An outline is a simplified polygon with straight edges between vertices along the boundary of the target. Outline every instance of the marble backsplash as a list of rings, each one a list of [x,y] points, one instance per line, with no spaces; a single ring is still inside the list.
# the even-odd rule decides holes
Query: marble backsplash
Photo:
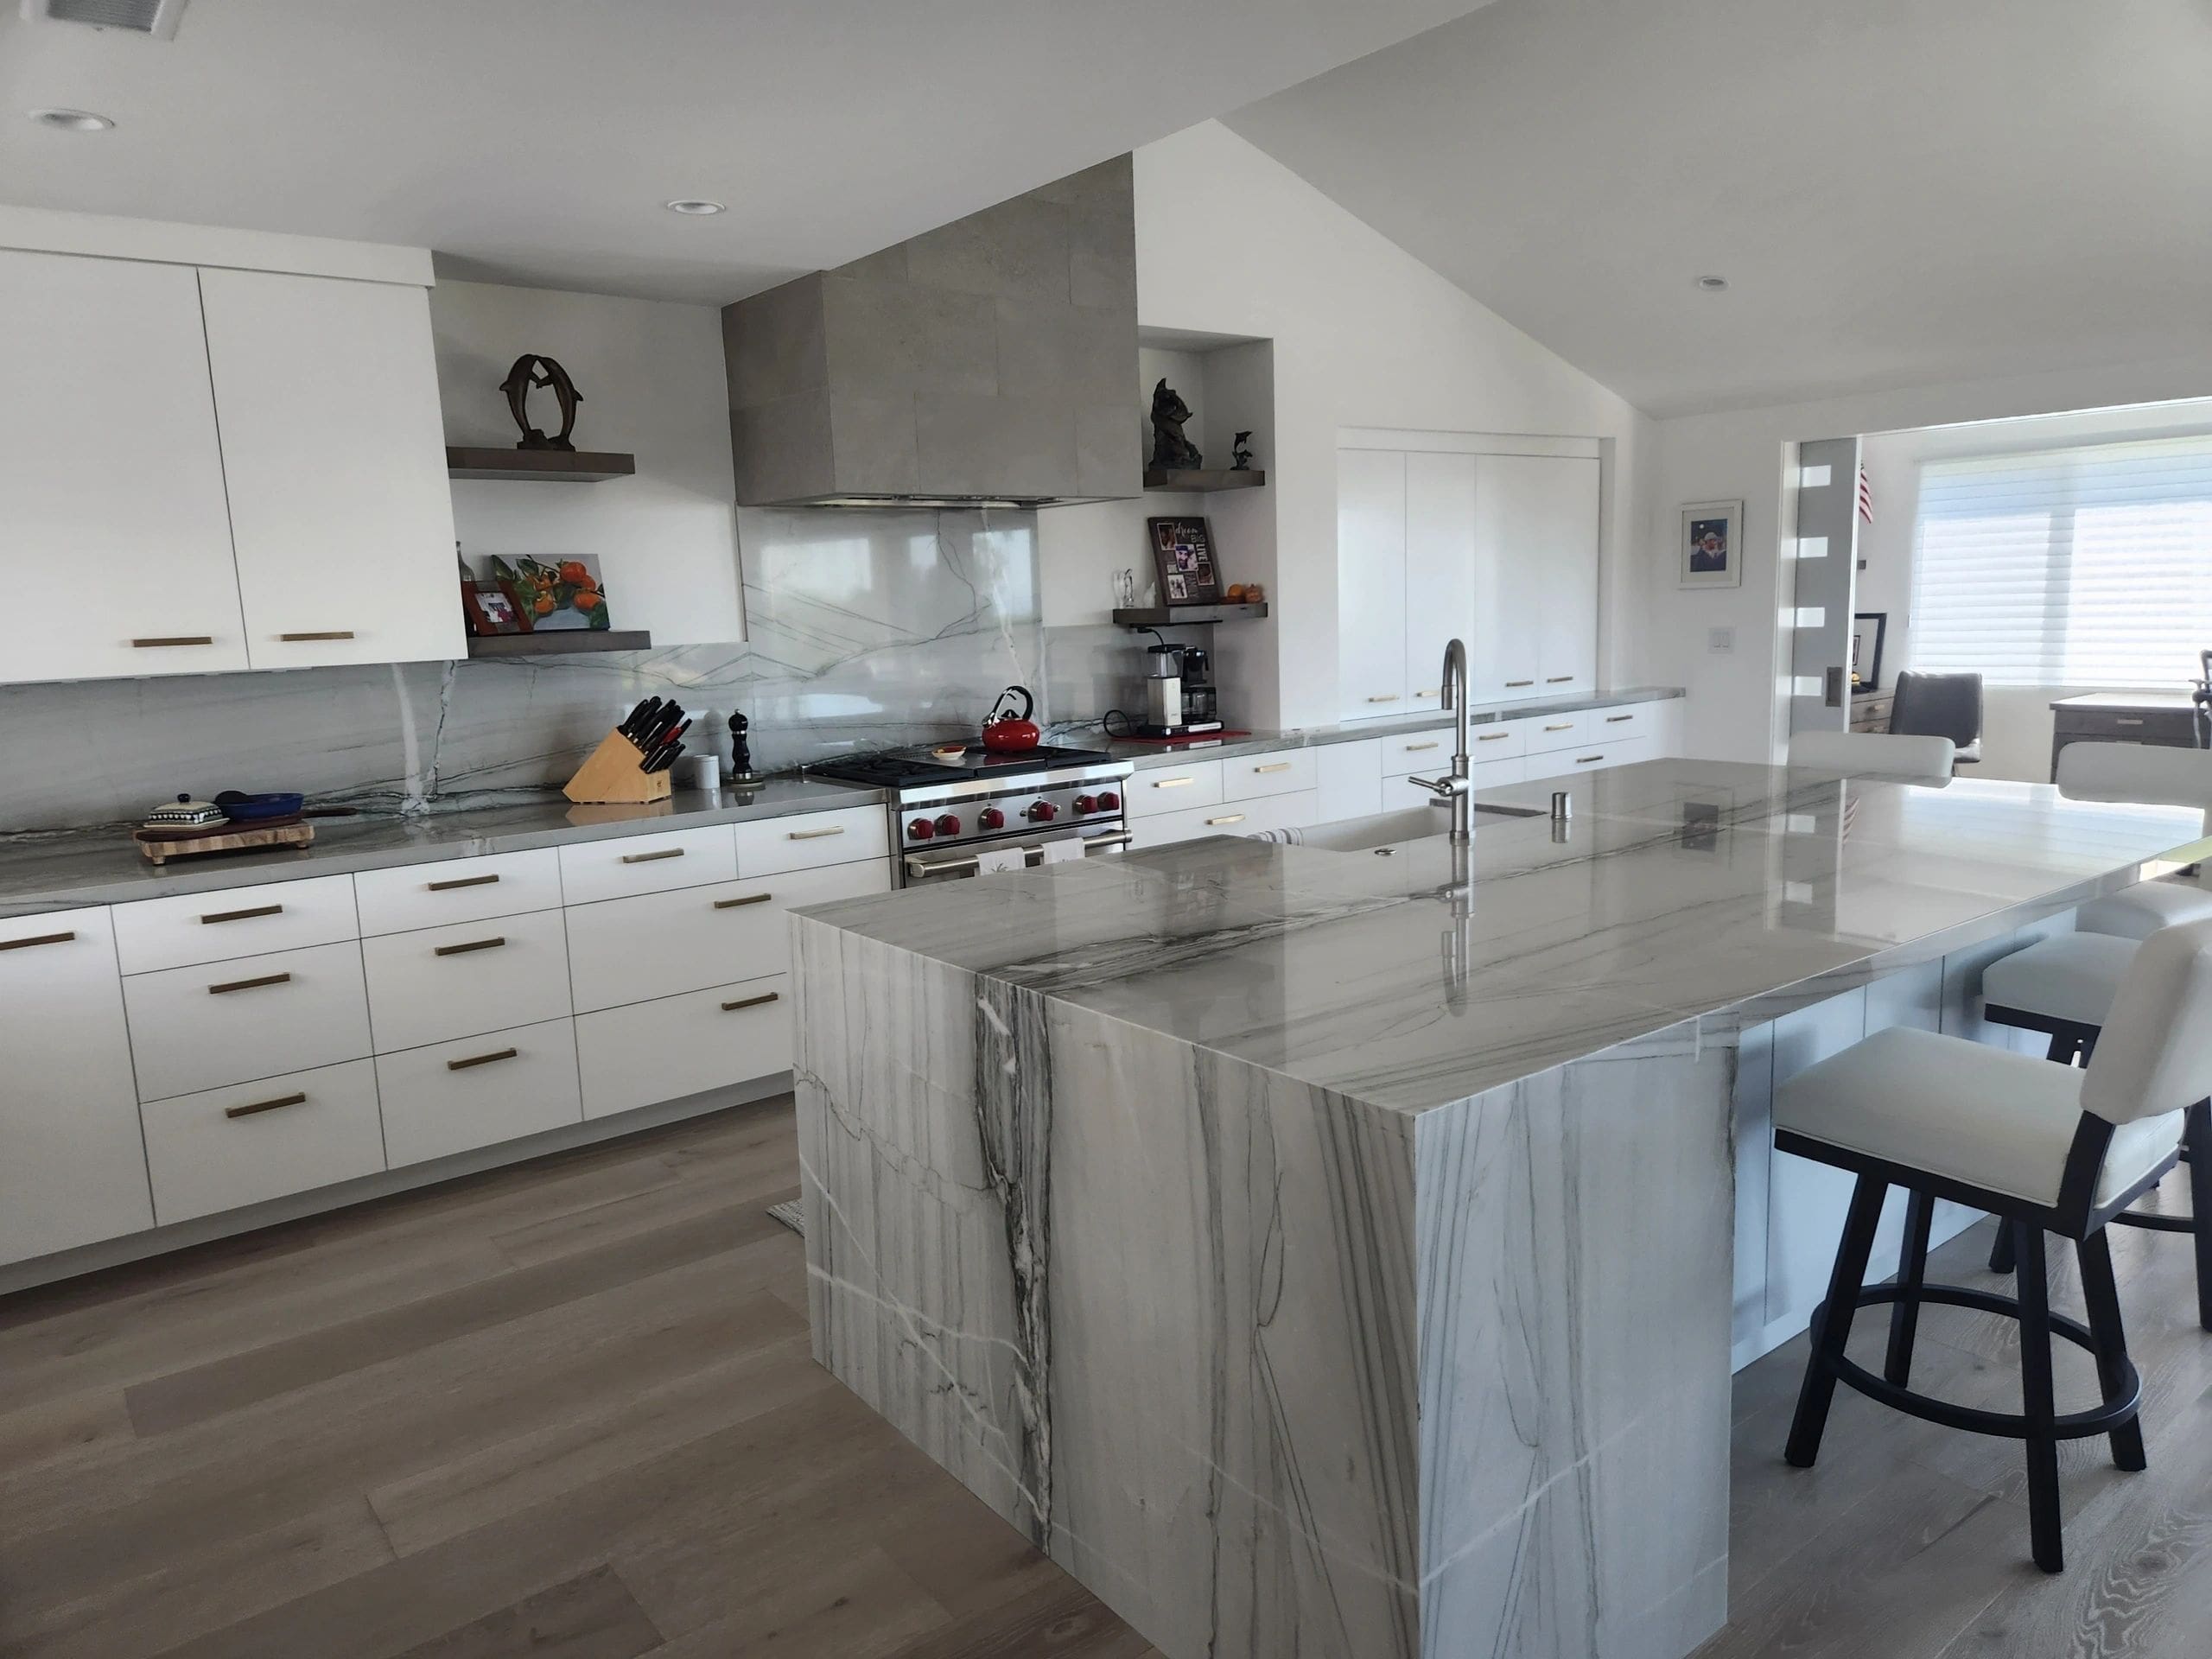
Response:
[[[1038,691],[1045,719],[1092,720],[1118,689],[1094,666],[1111,655],[1110,630],[1060,630],[1070,671],[1055,693],[1039,613],[1035,515],[1001,512],[745,512],[740,518],[748,640],[645,652],[0,687],[0,833],[137,820],[156,803],[185,791],[204,798],[225,788],[302,791],[325,800],[417,811],[490,791],[557,786],[626,708],[649,694],[675,697],[693,711],[743,709],[753,720],[754,761],[763,771],[973,731],[1001,689],[1017,682]]]

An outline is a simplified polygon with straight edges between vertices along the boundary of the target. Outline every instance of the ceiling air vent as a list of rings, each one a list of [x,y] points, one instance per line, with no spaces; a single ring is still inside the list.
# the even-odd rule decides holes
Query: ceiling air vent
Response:
[[[67,22],[134,32],[165,40],[175,36],[187,0],[22,0],[22,13],[26,20]]]

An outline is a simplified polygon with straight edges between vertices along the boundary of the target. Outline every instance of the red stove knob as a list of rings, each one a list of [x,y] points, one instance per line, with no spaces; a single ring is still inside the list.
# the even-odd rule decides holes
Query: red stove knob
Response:
[[[931,838],[934,833],[934,826],[930,819],[918,817],[909,823],[906,829],[909,839],[924,840]]]
[[[1049,822],[1058,816],[1058,808],[1050,801],[1039,800],[1033,803],[1026,810],[1025,815],[1033,821]]]
[[[958,834],[962,827],[960,819],[955,815],[946,814],[939,817],[935,820],[934,828],[938,835],[948,836]]]
[[[1097,810],[1099,803],[1093,796],[1084,795],[1077,798],[1073,803],[1073,809],[1079,813],[1088,813]]]
[[[1003,812],[995,807],[985,808],[979,815],[979,828],[987,830],[995,830],[1002,828],[1006,823]]]
[[[1116,792],[1107,791],[1101,794],[1096,799],[1096,807],[1098,810],[1111,811],[1119,809],[1122,804],[1120,797]]]

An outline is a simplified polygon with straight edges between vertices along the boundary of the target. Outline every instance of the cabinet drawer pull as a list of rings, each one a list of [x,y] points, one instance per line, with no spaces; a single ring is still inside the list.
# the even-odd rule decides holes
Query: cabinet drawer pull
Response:
[[[1576,677],[1570,675],[1566,676],[1548,677],[1546,683],[1571,683]]]
[[[735,1011],[774,1002],[779,1000],[780,993],[773,991],[737,1000],[721,1002],[721,1008],[724,1012]]]
[[[1252,770],[1255,774],[1272,773],[1291,770],[1294,763],[1281,762],[1253,766]]]
[[[263,1101],[224,1108],[224,1114],[226,1118],[236,1119],[306,1103],[308,1096],[303,1091]]]
[[[210,995],[220,995],[285,983],[292,979],[291,972],[287,971],[238,981],[213,984],[208,987]]]
[[[1192,785],[1196,782],[1195,778],[1191,776],[1179,777],[1153,781],[1152,786],[1156,789],[1161,789]]]
[[[1208,826],[1229,824],[1244,821],[1247,815],[1240,812],[1211,818],[1204,820]]]
[[[1575,763],[1579,765],[1593,763],[1601,760],[1605,757],[1602,753],[1599,753],[1578,758]]]
[[[450,1060],[446,1063],[448,1070],[457,1071],[517,1058],[519,1051],[511,1046],[502,1050],[459,1059]]]
[[[1484,741],[1503,741],[1513,734],[1506,732],[1498,732],[1488,734],[1478,734],[1476,738],[1477,742]]]
[[[645,853],[620,855],[620,862],[628,865],[683,857],[687,849],[679,847]]]
[[[1518,680],[1510,680],[1504,683],[1506,689],[1520,689],[1533,686],[1535,682],[1532,679],[1522,679]]]
[[[1440,742],[1433,741],[1417,743],[1408,743],[1402,746],[1402,752],[1408,753],[1433,750],[1440,747]]]
[[[805,830],[786,832],[788,839],[796,840],[819,838],[845,834],[845,826],[836,825]]]
[[[1414,695],[1420,697],[1435,697],[1440,696],[1440,688],[1428,688],[1417,690]]]
[[[73,930],[51,934],[35,936],[0,942],[0,950],[16,950],[70,942],[77,939],[78,934]]]
[[[1606,723],[1618,723],[1632,720],[1636,716],[1632,715],[1618,715],[1605,717]]]
[[[1368,696],[1366,701],[1372,704],[1389,703],[1401,700],[1400,694],[1390,694],[1387,695],[1376,695]]]
[[[353,630],[334,630],[285,632],[280,633],[278,639],[280,642],[294,643],[351,640],[356,637]]]
[[[426,890],[432,892],[442,892],[498,883],[501,879],[499,874],[489,874],[426,883]]]
[[[1546,725],[1541,728],[1547,732],[1554,732],[1567,730],[1572,728],[1573,723],[1570,721]]]
[[[507,942],[504,936],[495,936],[488,938],[463,943],[434,947],[434,955],[442,957],[461,955],[505,946]]]
[[[199,919],[202,925],[210,925],[282,914],[284,907],[280,902],[264,906],[232,911],[201,914]]]
[[[2140,727],[2145,723],[2145,719],[2139,717],[2116,717],[2114,723],[2119,726],[2132,727]]]
[[[130,640],[131,648],[146,649],[212,645],[214,642],[213,636],[138,637]]]
[[[772,892],[764,892],[758,893],[713,900],[713,909],[719,911],[744,907],[768,902],[773,898]]]

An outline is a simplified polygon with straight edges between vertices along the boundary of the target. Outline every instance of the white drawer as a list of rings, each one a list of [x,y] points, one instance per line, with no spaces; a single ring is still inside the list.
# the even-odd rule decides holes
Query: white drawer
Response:
[[[1316,789],[1316,753],[1309,748],[1224,759],[1220,764],[1223,771],[1223,799],[1235,802]]]
[[[1584,715],[1586,734],[1595,743],[1611,746],[1625,741],[1649,739],[1655,731],[1656,705],[1646,703],[1589,710]]]
[[[1417,772],[1432,776],[1451,771],[1455,735],[1449,728],[1433,731],[1394,735],[1382,741],[1382,771],[1386,780]]]
[[[1211,836],[1243,836],[1276,829],[1308,827],[1319,821],[1319,799],[1314,791],[1306,791],[1287,795],[1266,797],[1247,801],[1218,803],[1213,806],[1158,816],[1132,828],[1135,849]]]
[[[147,1160],[156,1221],[166,1225],[375,1173],[385,1166],[373,1063],[363,1060],[266,1077],[257,1082],[152,1102],[143,1109]]]
[[[1471,765],[1482,765],[1522,757],[1529,752],[1527,722],[1515,721],[1493,722],[1471,727],[1469,747]]]
[[[114,922],[118,959],[124,974],[137,974],[351,939],[359,936],[352,876],[338,875],[126,903],[114,907]]]
[[[1382,810],[1381,745],[1379,740],[1327,744],[1315,749],[1318,821],[1326,823],[1372,816]]]
[[[780,975],[720,986],[694,993],[580,1015],[575,1022],[584,1117],[595,1118],[788,1071],[792,1058],[788,976]]]
[[[886,861],[840,866],[569,908],[568,914],[572,982],[577,1010],[585,1012],[634,1003],[785,971],[789,963],[788,909],[852,896],[890,891],[891,872]]]
[[[748,879],[785,872],[849,862],[889,860],[888,821],[885,807],[868,806],[784,817],[742,822],[733,825],[736,849],[736,874]]]
[[[362,934],[366,937],[560,907],[563,901],[558,850],[550,849],[463,859],[358,874],[354,880]]]
[[[1649,746],[1641,740],[1633,740],[1618,744],[1596,744],[1589,747],[1533,756],[1528,760],[1529,779],[1534,781],[1579,772],[1593,772],[1643,760]]]
[[[378,937],[361,944],[375,1052],[392,1052],[568,1015],[570,1011],[569,961],[562,911],[556,909]]]
[[[381,1098],[386,1160],[393,1168],[516,1139],[580,1122],[581,1108],[573,1021],[566,1017],[378,1057],[374,1065]]]
[[[1519,757],[1470,764],[1470,787],[1478,794],[1522,783],[1533,762]],[[1432,791],[1414,784],[1411,774],[1386,780],[1383,810],[1393,811],[1438,800]],[[1449,816],[1440,804],[1436,812],[1439,834],[1449,830]],[[1448,774],[1448,765],[1440,770]]]
[[[1223,763],[1217,760],[1136,771],[1127,781],[1124,795],[1128,813],[1134,817],[1188,810],[1217,803],[1224,799]]]
[[[143,1103],[365,1057],[372,1052],[359,946],[350,942],[125,977],[124,989],[139,1097]]]
[[[1525,732],[1527,753],[1531,755],[1586,745],[1592,740],[1588,726],[1589,710],[1533,716],[1513,722]]]
[[[729,824],[687,830],[630,836],[566,845],[558,849],[564,901],[570,905],[728,880],[736,875],[736,848]]]

